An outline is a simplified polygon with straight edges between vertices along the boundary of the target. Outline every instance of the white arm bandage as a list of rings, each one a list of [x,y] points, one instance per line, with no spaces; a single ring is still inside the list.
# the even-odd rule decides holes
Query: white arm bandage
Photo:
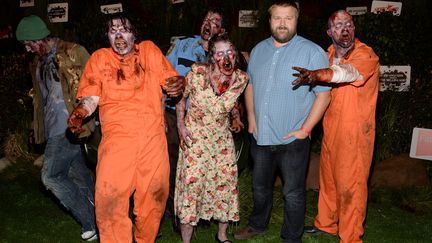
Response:
[[[338,83],[353,82],[357,80],[361,80],[363,79],[362,75],[358,72],[358,70],[350,64],[334,64],[329,68],[333,70],[333,76],[330,82],[333,83]]]
[[[98,105],[100,97],[98,96],[86,96],[81,98],[80,102],[86,110],[88,112],[88,116],[92,114],[96,109]]]

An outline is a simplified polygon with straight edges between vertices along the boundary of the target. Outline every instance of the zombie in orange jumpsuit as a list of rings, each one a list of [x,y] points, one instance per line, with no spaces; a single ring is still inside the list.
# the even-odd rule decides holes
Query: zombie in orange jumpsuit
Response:
[[[379,67],[379,59],[372,49],[354,37],[355,27],[351,16],[345,11],[341,10],[334,13],[329,20],[329,28],[327,32],[333,41],[333,45],[328,49],[331,68],[312,71],[301,68],[293,68],[299,72],[298,77],[293,83],[297,85],[318,82],[331,82],[333,88],[331,92],[332,100],[324,116],[323,124],[324,132],[321,151],[320,166],[320,188],[318,206],[318,214],[315,219],[314,226],[305,227],[305,233],[315,234],[326,233],[333,235],[339,235],[341,242],[362,242],[361,238],[364,232],[363,223],[366,215],[367,197],[367,184],[373,152],[375,132],[375,114],[378,91]]]
[[[108,22],[108,37],[112,48],[103,48],[98,50],[90,57],[83,74],[77,96],[81,104],[74,110],[69,119],[68,124],[71,130],[80,133],[82,120],[94,111],[98,105],[103,136],[98,151],[98,163],[96,173],[96,219],[101,242],[132,242],[132,223],[128,216],[129,208],[129,198],[134,192],[135,238],[137,242],[154,242],[158,231],[160,220],[164,212],[168,191],[169,164],[163,117],[162,102],[163,89],[170,96],[178,96],[181,92],[184,85],[182,77],[176,77],[177,73],[158,48],[150,41],[146,41],[136,44],[134,29],[129,20],[121,16],[116,16]]]

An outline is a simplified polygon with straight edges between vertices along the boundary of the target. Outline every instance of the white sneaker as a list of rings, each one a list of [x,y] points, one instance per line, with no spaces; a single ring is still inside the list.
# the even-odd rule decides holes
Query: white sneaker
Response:
[[[85,231],[85,232],[81,234],[81,238],[86,241],[93,241],[98,239],[98,238],[96,230],[93,230],[89,231]]]

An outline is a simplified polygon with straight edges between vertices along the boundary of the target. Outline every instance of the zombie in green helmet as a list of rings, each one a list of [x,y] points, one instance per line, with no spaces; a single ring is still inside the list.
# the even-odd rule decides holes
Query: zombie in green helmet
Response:
[[[89,56],[85,48],[77,44],[63,41],[58,38],[50,36],[50,31],[43,20],[39,16],[32,15],[22,18],[17,27],[16,32],[17,39],[24,44],[26,51],[37,54],[30,66],[33,84],[34,121],[33,126],[36,144],[46,142],[44,154],[44,163],[42,171],[42,182],[72,214],[82,226],[81,236],[83,240],[91,241],[97,239],[94,208],[94,181],[84,163],[80,144],[72,142],[67,137],[67,118],[76,105],[74,98],[79,85],[79,80]],[[89,126],[81,136],[88,136],[91,130]]]

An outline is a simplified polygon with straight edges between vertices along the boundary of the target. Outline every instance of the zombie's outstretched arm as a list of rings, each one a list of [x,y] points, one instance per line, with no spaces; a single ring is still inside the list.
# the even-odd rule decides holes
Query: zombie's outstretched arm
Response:
[[[99,97],[97,96],[89,96],[85,97],[82,97],[77,107],[73,110],[68,119],[68,127],[73,133],[78,134],[84,131],[82,127],[84,119],[93,113],[96,109],[99,102]]]
[[[353,82],[357,80],[364,79],[359,72],[355,67],[350,64],[335,64],[330,67],[322,69],[314,70],[309,70],[304,68],[298,67],[294,67],[292,68],[300,73],[292,74],[297,77],[292,83],[294,86],[298,86],[306,84],[314,85],[316,82],[337,83],[342,83]]]
[[[291,68],[299,72],[292,75],[298,77],[291,83],[295,86],[306,84],[314,85],[317,82],[330,82],[331,79],[333,75],[333,70],[329,68],[314,70],[309,70],[304,68],[298,67]]]

